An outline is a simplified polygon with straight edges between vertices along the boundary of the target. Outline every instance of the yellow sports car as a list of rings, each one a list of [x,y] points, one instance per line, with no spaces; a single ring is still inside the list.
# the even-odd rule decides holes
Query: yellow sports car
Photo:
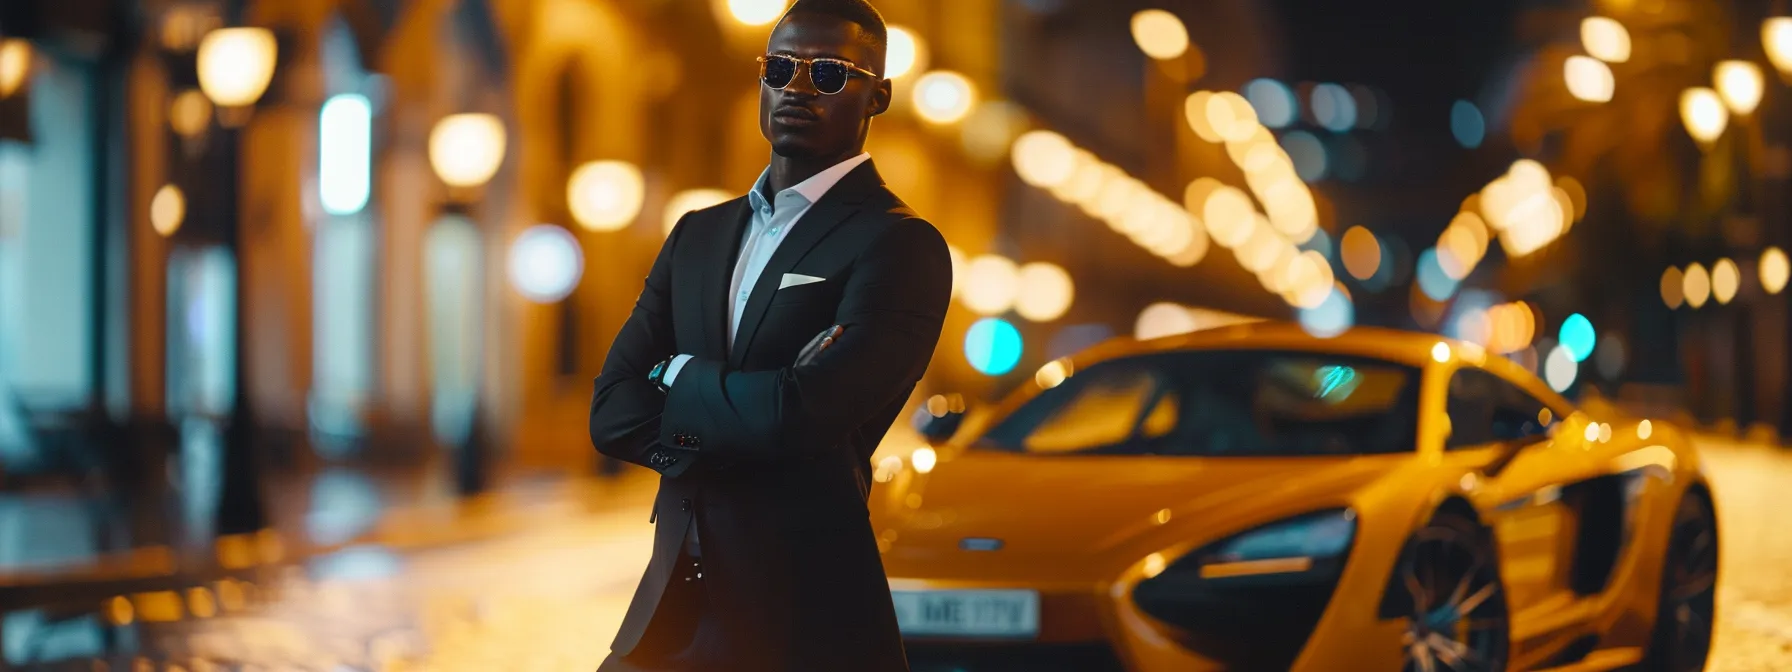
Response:
[[[1474,346],[1423,334],[1361,328],[1327,340],[1292,326],[1256,323],[1143,342],[1118,341],[1046,366],[1031,384],[996,406],[958,414],[936,400],[917,417],[930,445],[905,459],[883,458],[872,516],[915,672],[1026,670],[1514,670],[1702,670],[1711,639],[1718,533],[1711,494],[1687,435],[1659,420],[1621,418],[1614,411],[1578,409],[1517,364]]]

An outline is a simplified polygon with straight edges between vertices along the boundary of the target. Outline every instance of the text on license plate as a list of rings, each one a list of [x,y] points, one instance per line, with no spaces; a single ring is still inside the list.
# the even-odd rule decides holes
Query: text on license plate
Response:
[[[1038,592],[1030,590],[938,590],[900,591],[892,593],[901,632],[906,635],[943,636],[1030,637],[1037,636],[1040,610]]]

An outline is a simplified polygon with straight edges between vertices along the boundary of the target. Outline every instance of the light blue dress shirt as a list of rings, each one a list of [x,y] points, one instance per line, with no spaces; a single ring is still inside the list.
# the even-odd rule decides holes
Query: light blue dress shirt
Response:
[[[746,197],[753,212],[743,236],[740,252],[730,285],[728,348],[732,349],[744,308],[766,265],[789,232],[812,207],[847,174],[870,158],[869,153],[862,153],[820,172],[801,183],[778,192],[769,203],[764,196],[769,178],[769,167],[759,178]],[[672,385],[678,373],[693,356],[680,354],[669,365],[663,379],[666,385]]]

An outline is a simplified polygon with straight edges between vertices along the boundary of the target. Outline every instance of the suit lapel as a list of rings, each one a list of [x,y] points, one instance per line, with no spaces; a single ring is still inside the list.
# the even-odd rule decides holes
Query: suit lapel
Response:
[[[870,160],[848,173],[796,222],[767,263],[752,290],[733,341],[734,346],[729,354],[730,369],[739,370],[784,274],[789,273],[811,250],[840,224],[859,211],[862,203],[883,184]]]
[[[700,288],[702,325],[701,332],[705,351],[701,356],[718,360],[725,358],[728,352],[727,335],[729,327],[728,296],[742,237],[752,213],[749,199],[743,196],[736,201],[734,207],[721,210],[715,229],[719,232],[707,240]]]

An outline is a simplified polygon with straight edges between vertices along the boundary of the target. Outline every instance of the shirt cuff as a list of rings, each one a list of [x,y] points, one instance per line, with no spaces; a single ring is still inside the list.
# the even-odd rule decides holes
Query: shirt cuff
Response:
[[[673,385],[676,377],[685,364],[693,358],[693,356],[681,354],[675,357],[668,365],[667,369],[661,379],[664,385],[669,388]]]

